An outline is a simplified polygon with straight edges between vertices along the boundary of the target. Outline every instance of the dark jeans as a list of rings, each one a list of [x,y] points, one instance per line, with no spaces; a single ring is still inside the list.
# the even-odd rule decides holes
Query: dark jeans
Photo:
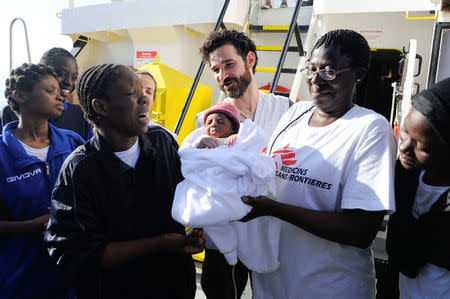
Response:
[[[393,268],[391,264],[386,261],[375,258],[375,266],[377,282],[376,288],[377,292],[376,299],[399,299],[399,272]]]
[[[244,264],[239,261],[235,266],[230,266],[226,261],[223,255],[217,250],[209,249],[205,249],[205,256],[202,268],[201,284],[203,291],[208,299],[229,299],[240,298],[245,288],[248,279],[249,271]],[[235,296],[235,288],[236,290],[237,296]],[[234,277],[234,284],[233,281],[233,275]]]

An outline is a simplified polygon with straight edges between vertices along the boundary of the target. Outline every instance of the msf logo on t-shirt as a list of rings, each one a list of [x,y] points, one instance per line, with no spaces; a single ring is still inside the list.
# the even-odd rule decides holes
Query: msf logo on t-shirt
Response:
[[[277,171],[278,170],[280,165],[288,166],[293,165],[297,163],[295,152],[295,149],[291,148],[289,148],[289,144],[288,144],[284,146],[284,147],[273,152],[272,157],[275,161]]]
[[[276,169],[275,176],[276,178],[300,184],[310,185],[316,187],[328,190],[330,190],[333,185],[319,178],[314,177],[310,177],[311,175],[309,169],[304,166],[297,165],[296,153],[294,148],[290,148],[288,143],[287,145],[280,149],[273,152],[272,157],[274,158],[276,165]],[[301,161],[303,165],[305,161]]]
[[[39,174],[42,174],[42,172],[40,168],[38,168],[30,172],[26,172],[19,175],[17,175],[9,177],[6,178],[7,183],[11,183],[29,178]]]

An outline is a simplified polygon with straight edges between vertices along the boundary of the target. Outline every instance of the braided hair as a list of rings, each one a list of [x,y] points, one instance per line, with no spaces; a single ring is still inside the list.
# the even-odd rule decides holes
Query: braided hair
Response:
[[[13,92],[16,90],[24,92],[31,92],[35,84],[41,80],[46,76],[55,76],[53,69],[47,66],[40,64],[29,64],[25,63],[11,71],[9,78],[6,79],[5,85],[5,89],[4,93],[7,100],[8,104],[11,108],[16,114],[20,114],[20,105],[13,96]]]
[[[41,58],[39,62],[39,63],[47,66],[54,67],[56,66],[58,60],[62,57],[66,57],[70,58],[75,59],[75,58],[71,53],[66,50],[62,48],[59,48],[55,47],[46,51]]]
[[[236,49],[238,54],[246,61],[247,55],[251,50],[255,55],[255,63],[252,69],[254,74],[258,62],[258,58],[256,50],[256,46],[254,42],[248,37],[244,33],[233,30],[223,30],[219,31],[210,33],[205,42],[200,49],[200,53],[205,61],[209,63],[210,54],[219,48],[225,45],[233,45]]]
[[[353,95],[353,102],[361,106],[364,101],[367,83],[365,76],[370,64],[370,48],[366,39],[360,34],[355,31],[346,29],[339,29],[330,31],[321,36],[312,49],[309,59],[310,59],[314,50],[323,46],[324,48],[335,47],[339,49],[342,55],[346,56],[350,59],[351,67],[359,67],[363,72],[357,80],[356,82],[355,91]]]
[[[368,70],[370,59],[370,48],[366,39],[360,34],[355,31],[346,29],[339,29],[330,31],[321,36],[312,49],[311,54],[316,49],[322,46],[325,48],[331,47],[335,47],[339,49],[342,55],[344,55],[351,59],[352,66],[362,67],[364,70]]]
[[[95,111],[92,105],[92,100],[96,98],[99,99],[105,99],[107,95],[107,91],[119,77],[120,70],[127,67],[121,65],[111,64],[103,64],[101,65],[96,65],[91,67],[82,73],[77,82],[76,89],[80,105],[84,113],[85,118],[97,125],[98,125],[99,116]]]

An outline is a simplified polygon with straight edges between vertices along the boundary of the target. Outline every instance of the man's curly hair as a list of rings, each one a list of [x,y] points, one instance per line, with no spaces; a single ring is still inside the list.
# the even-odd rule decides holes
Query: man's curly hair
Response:
[[[210,33],[206,40],[200,49],[201,56],[206,62],[210,63],[210,54],[216,50],[224,45],[233,45],[236,49],[238,54],[242,57],[245,63],[247,55],[250,51],[254,53],[256,58],[255,63],[252,69],[254,74],[258,60],[255,43],[248,37],[244,33],[233,30],[222,30],[220,31]]]
[[[14,99],[13,92],[17,90],[25,92],[31,92],[34,85],[38,82],[44,77],[49,75],[55,77],[55,74],[52,68],[41,64],[29,64],[25,63],[11,71],[9,78],[6,79],[5,85],[5,89],[4,93],[7,100],[8,104],[15,113],[18,114],[20,113],[19,103]]]

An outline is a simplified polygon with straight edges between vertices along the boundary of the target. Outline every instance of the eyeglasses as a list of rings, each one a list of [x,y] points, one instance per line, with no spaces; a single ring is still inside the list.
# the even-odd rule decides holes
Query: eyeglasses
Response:
[[[339,70],[335,70],[328,67],[324,69],[322,69],[314,71],[308,67],[304,68],[300,70],[302,72],[306,70],[307,79],[312,80],[316,73],[322,79],[327,81],[334,80],[338,74],[345,72],[351,69],[351,67]]]

